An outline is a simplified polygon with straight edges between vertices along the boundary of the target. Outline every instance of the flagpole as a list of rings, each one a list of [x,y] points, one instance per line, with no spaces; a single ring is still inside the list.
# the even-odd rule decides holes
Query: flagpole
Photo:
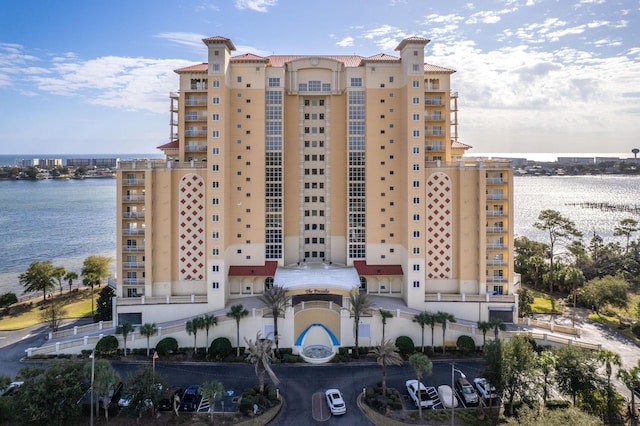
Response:
[[[152,380],[154,384],[155,382],[155,362],[159,357],[157,351],[154,351],[154,354],[152,358]]]

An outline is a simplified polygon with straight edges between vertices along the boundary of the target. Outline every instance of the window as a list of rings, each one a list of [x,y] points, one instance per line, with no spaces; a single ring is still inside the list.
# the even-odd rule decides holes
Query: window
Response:
[[[420,121],[421,118],[419,113],[415,113],[413,114],[412,115],[412,119],[415,121]]]
[[[362,78],[356,78],[352,77],[351,80],[351,86],[354,87],[362,87]]]
[[[418,247],[413,247],[413,254],[415,255],[419,255],[420,253],[420,248]]]
[[[420,98],[418,97],[413,97],[412,99],[412,103],[415,105],[420,104]]]
[[[212,188],[217,189],[219,188],[219,181],[212,181]]]
[[[418,230],[414,230],[412,234],[413,236],[413,238],[420,238],[420,231]]]
[[[413,287],[415,288],[419,288],[420,286],[420,281],[413,281]]]
[[[212,251],[212,255],[215,256],[219,256],[219,248],[213,248]]]
[[[212,121],[219,121],[220,119],[220,115],[218,113],[214,113],[213,115],[212,113]]]
[[[216,105],[220,104],[220,98],[218,97],[212,97],[212,104]]]
[[[212,233],[212,239],[214,240],[218,240],[220,236],[219,231],[215,231],[213,232]]]
[[[415,88],[420,88],[420,81],[418,80],[413,80],[412,83],[412,87]]]
[[[389,76],[389,83],[393,83],[394,81],[394,76]]]
[[[218,130],[213,130],[212,133],[212,137],[215,138],[219,138],[220,136],[220,131]]]
[[[212,272],[219,272],[220,269],[219,265],[213,265],[212,268]]]
[[[412,153],[415,154],[420,154],[420,150],[419,146],[413,146],[412,149]]]
[[[413,264],[412,267],[413,271],[420,271],[420,265],[418,264]]]
[[[212,155],[219,155],[220,153],[220,148],[218,147],[213,147],[212,150]]]
[[[420,221],[420,214],[416,213],[414,213],[412,218],[414,222],[415,221]]]
[[[412,71],[415,72],[419,72],[419,64],[412,64]]]
[[[415,128],[412,132],[412,136],[415,138],[419,138],[420,136],[420,130],[416,129]]]
[[[212,200],[212,204],[213,206],[217,206],[220,205],[220,199],[218,198],[213,198]]]
[[[271,87],[279,87],[280,85],[280,78],[274,77],[270,77],[268,80],[268,86]]]
[[[219,223],[220,221],[220,216],[218,214],[214,214],[213,216],[212,214],[212,222],[215,223]]]
[[[415,163],[412,165],[413,171],[419,171],[420,169],[420,168],[419,164]]]
[[[413,188],[419,188],[420,186],[420,182],[416,180],[415,179],[412,183]]]
[[[212,289],[219,289],[219,282],[212,282]]]
[[[213,71],[217,73],[218,72],[220,72],[221,66],[220,68],[220,64],[216,64],[218,63],[214,64],[213,65]]]
[[[242,78],[241,76],[237,76],[237,82],[240,83],[242,82]]]
[[[219,170],[219,164],[212,164],[212,171],[214,172],[218,172]]]
[[[218,80],[212,80],[212,87],[215,88],[219,88],[220,86],[220,81]]]
[[[418,197],[413,197],[413,199],[412,200],[414,205],[416,205],[420,204],[420,198]]]

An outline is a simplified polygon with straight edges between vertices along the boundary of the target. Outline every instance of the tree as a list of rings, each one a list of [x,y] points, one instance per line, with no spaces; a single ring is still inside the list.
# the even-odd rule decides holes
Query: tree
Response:
[[[513,404],[515,396],[518,395],[524,399],[532,399],[530,395],[531,391],[537,388],[532,379],[535,375],[536,359],[537,355],[527,337],[521,335],[517,335],[506,341],[503,346],[502,357],[502,387],[510,405],[511,414],[513,414]],[[529,398],[524,397],[529,396]]]
[[[638,221],[630,218],[627,218],[620,221],[619,225],[614,228],[614,236],[623,236],[626,238],[625,253],[628,253],[629,246],[631,235],[635,232],[639,231],[640,227]]]
[[[537,360],[537,367],[541,374],[543,382],[543,404],[545,404],[549,396],[549,388],[552,384],[553,377],[552,374],[555,370],[557,359],[554,351],[548,350],[544,350],[538,355]]]
[[[55,286],[51,279],[54,267],[51,261],[33,261],[26,271],[18,276],[20,284],[22,284],[25,288],[25,293],[43,291],[43,302],[46,302],[46,298],[47,292],[54,289]]]
[[[91,287],[92,309],[92,317],[94,314],[94,286],[99,285],[103,279],[109,276],[109,271],[111,260],[109,257],[96,255],[89,255],[83,262],[83,266],[80,274],[83,276],[83,285]]]
[[[389,311],[380,308],[379,311],[381,317],[382,323],[382,338],[381,342],[385,342],[385,331],[386,323],[387,319],[388,319],[393,317],[393,313]]]
[[[153,417],[155,414],[155,407],[157,407],[163,394],[163,389],[166,389],[166,384],[162,378],[158,378],[157,376],[149,365],[142,365],[135,370],[127,380],[123,394],[131,397],[128,406],[123,409],[124,414],[134,415],[139,418],[144,414],[144,412],[150,409]]]
[[[422,377],[423,373],[427,375],[431,374],[432,368],[432,362],[427,356],[422,353],[415,353],[409,356],[409,363],[416,375],[416,379],[420,384]],[[422,416],[421,392],[418,392],[418,400],[419,414],[421,420]],[[420,389],[419,383],[418,390]]]
[[[490,322],[486,321],[478,321],[477,324],[478,329],[482,331],[483,335],[483,351],[486,345],[486,336],[487,332],[493,328],[492,324]]]
[[[486,346],[484,353],[485,367],[482,375],[487,379],[488,382],[496,388],[498,394],[501,394],[503,389],[503,377],[502,373],[503,355],[503,341],[498,339],[490,341]],[[488,405],[492,406],[490,400]]]
[[[198,317],[191,320],[186,321],[185,325],[185,329],[189,336],[193,334],[194,338],[194,343],[193,352],[195,357],[197,350],[197,333],[200,328],[204,325],[202,318]]]
[[[366,293],[362,293],[358,290],[350,292],[349,303],[349,310],[350,314],[354,319],[355,352],[356,358],[359,358],[359,322],[361,317],[371,309],[373,305],[369,299]]]
[[[611,377],[613,373],[613,366],[620,367],[622,364],[620,355],[614,352],[607,350],[601,350],[597,352],[596,358],[600,364],[605,367],[606,381],[607,414],[613,414],[612,403],[616,393],[611,384]]]
[[[594,391],[597,387],[600,381],[597,370],[595,355],[582,348],[574,346],[561,346],[556,349],[557,362],[556,363],[556,381],[561,392],[572,397],[573,403],[575,406],[578,395]]]
[[[569,407],[565,409],[550,409],[540,410],[536,407],[532,408],[525,404],[521,407],[516,417],[506,418],[506,425],[511,426],[565,426],[569,425],[592,426],[600,426],[603,424],[601,418],[589,414],[575,407]]]
[[[114,289],[110,286],[106,286],[100,290],[98,298],[96,302],[96,313],[93,320],[100,321],[111,321],[113,315],[112,306],[113,298],[116,295]]]
[[[0,308],[6,308],[18,302],[18,299],[16,294],[12,292],[8,292],[1,295],[0,296]]]
[[[425,353],[424,352],[424,330],[426,325],[433,322],[433,326],[435,326],[435,321],[432,321],[434,315],[427,311],[423,311],[415,315],[412,321],[419,324],[421,328],[421,337],[422,335],[421,344],[421,352]],[[432,329],[432,347],[433,345],[433,327]]]
[[[538,221],[532,225],[536,228],[548,232],[550,244],[549,245],[549,255],[550,263],[549,270],[553,272],[554,266],[554,259],[556,244],[563,240],[571,239],[569,238],[574,237],[580,238],[582,235],[577,229],[573,221],[562,216],[561,213],[555,210],[548,209],[540,212],[538,217]],[[553,292],[553,283],[551,280],[549,291]]]
[[[69,289],[69,293],[73,292],[72,291],[72,285],[74,280],[78,279],[78,275],[77,273],[72,271],[67,271],[64,277],[64,279],[68,281]]]
[[[149,343],[150,339],[150,337],[156,333],[157,332],[157,328],[156,323],[146,323],[142,325],[141,325],[139,329],[139,331],[141,335],[146,337],[147,341],[147,357],[149,357],[150,353]]]
[[[519,317],[527,317],[533,315],[532,305],[534,302],[534,297],[532,293],[529,289],[525,287],[521,287],[518,291],[518,307]]]
[[[521,274],[522,282],[537,288],[541,286],[543,282],[543,276],[548,270],[548,266],[545,261],[548,256],[549,246],[543,243],[534,241],[526,237],[517,237],[514,242],[515,253],[514,264],[514,268],[516,272]]]
[[[236,322],[237,336],[237,354],[236,356],[240,357],[240,323],[241,319],[249,315],[249,311],[244,308],[242,304],[236,304],[238,305],[233,305],[227,313],[227,317],[233,318]]]
[[[61,266],[58,266],[53,268],[51,276],[53,278],[55,278],[59,285],[60,295],[63,291],[62,284],[63,277],[65,276],[66,272],[65,268]]]
[[[215,326],[218,322],[217,317],[213,315],[206,314],[202,317],[203,319],[203,325],[206,332],[206,338],[205,353],[208,354],[209,344],[209,331],[211,327]]]
[[[200,391],[203,397],[207,399],[210,403],[210,407],[209,411],[211,414],[211,420],[213,420],[213,412],[215,412],[215,403],[223,398],[226,392],[224,386],[220,381],[215,380],[210,382],[206,382],[201,386]]]
[[[593,279],[586,283],[580,295],[589,306],[599,315],[600,311],[608,305],[624,309],[628,306],[629,300],[629,283],[620,276],[605,276],[605,277]]]
[[[582,286],[585,282],[585,278],[581,270],[575,267],[567,267],[564,271],[564,283],[571,287],[571,291],[573,302],[573,308],[574,310],[572,318],[574,318],[572,322],[575,327],[575,313],[578,288]]]
[[[257,332],[255,342],[246,339],[246,336],[244,339],[247,345],[247,355],[246,360],[253,364],[258,380],[260,394],[264,394],[264,377],[266,372],[271,379],[274,385],[278,385],[280,381],[271,367],[271,362],[273,358],[273,340],[266,338],[261,338],[260,332]]]
[[[13,397],[15,402],[14,406],[18,411],[17,415],[20,420],[20,424],[57,425],[82,424],[81,416],[82,408],[77,402],[82,399],[85,390],[83,386],[84,381],[82,363],[77,361],[52,361],[46,369],[38,367],[28,367],[20,370],[19,375],[24,382],[20,389]]]
[[[380,345],[372,349],[369,353],[376,357],[377,364],[381,366],[382,372],[382,394],[384,398],[386,395],[386,370],[387,366],[398,365],[402,365],[403,361],[395,344],[389,340],[383,340]]]
[[[493,317],[489,322],[490,325],[494,332],[494,336],[497,341],[499,335],[499,331],[505,331],[506,329],[506,325],[500,318],[496,317]]]
[[[445,353],[446,349],[446,338],[445,340],[446,334],[447,324],[450,322],[456,322],[454,315],[447,312],[442,311],[438,311],[435,315],[437,323],[441,324],[442,328],[443,336],[442,342],[443,340],[442,352]]]
[[[617,376],[630,391],[631,395],[631,407],[635,407],[635,390],[640,388],[640,359],[636,365],[627,370],[625,369],[619,369],[617,375]],[[635,415],[632,418],[632,424],[635,424]]]
[[[67,315],[67,311],[65,308],[66,302],[63,300],[55,299],[46,304],[43,309],[40,313],[40,319],[44,322],[48,324],[50,328],[53,332],[57,331],[60,322],[65,315]]]
[[[276,354],[279,354],[279,345],[278,322],[278,317],[284,317],[286,309],[290,304],[289,299],[286,295],[286,290],[281,286],[274,285],[273,287],[267,289],[263,295],[258,298],[260,299],[272,313],[274,324],[274,334],[273,338],[276,346]]]
[[[124,355],[126,358],[127,354],[127,346],[126,346],[128,335],[134,331],[133,325],[128,322],[124,322],[122,323],[116,327],[116,334],[122,335],[123,337],[124,349]]]
[[[100,404],[104,410],[105,419],[108,421],[109,407],[111,400],[109,393],[120,381],[118,373],[114,370],[109,361],[102,359],[93,359],[93,366],[94,373],[93,382],[93,397],[96,405],[95,412],[99,413]],[[91,383],[91,378],[92,362],[87,361],[83,368],[84,375],[87,382]]]

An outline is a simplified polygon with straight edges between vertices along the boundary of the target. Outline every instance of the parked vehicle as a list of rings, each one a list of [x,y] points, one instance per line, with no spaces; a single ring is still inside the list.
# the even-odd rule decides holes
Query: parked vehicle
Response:
[[[465,377],[459,377],[455,382],[455,386],[457,391],[459,395],[462,399],[465,405],[477,405],[479,402],[479,397],[475,389]]]
[[[456,408],[458,405],[458,401],[453,392],[452,388],[447,385],[440,385],[438,388],[438,395],[441,402],[445,408]]]
[[[487,400],[492,399],[496,399],[498,396],[496,392],[496,388],[492,385],[490,385],[488,381],[484,378],[476,378],[473,382],[480,395]]]
[[[423,408],[433,408],[434,403],[432,399],[428,393],[426,388],[424,384],[414,379],[405,381],[406,387],[410,397],[414,403],[417,408],[420,404]],[[418,395],[418,388],[420,393]]]
[[[0,396],[13,396],[13,394],[25,383],[22,381],[14,381],[9,384],[6,388],[0,389]]]
[[[341,393],[338,389],[328,389],[325,393],[327,403],[332,414],[335,415],[341,415],[346,413],[346,405],[344,401],[343,397]]]
[[[200,385],[190,385],[184,392],[181,398],[179,409],[181,411],[195,411],[197,410],[202,399],[202,395],[200,392]]]

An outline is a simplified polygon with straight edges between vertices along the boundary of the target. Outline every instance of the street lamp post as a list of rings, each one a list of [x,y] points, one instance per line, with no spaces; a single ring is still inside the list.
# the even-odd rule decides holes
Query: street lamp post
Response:
[[[464,373],[460,370],[455,368],[455,363],[452,363],[451,378],[451,425],[454,425],[455,421],[455,390],[454,377],[454,373],[457,372],[461,375],[462,379],[466,377]]]
[[[94,422],[94,389],[95,367],[95,347],[90,356],[91,360],[91,373],[90,396],[90,425],[93,426]]]

